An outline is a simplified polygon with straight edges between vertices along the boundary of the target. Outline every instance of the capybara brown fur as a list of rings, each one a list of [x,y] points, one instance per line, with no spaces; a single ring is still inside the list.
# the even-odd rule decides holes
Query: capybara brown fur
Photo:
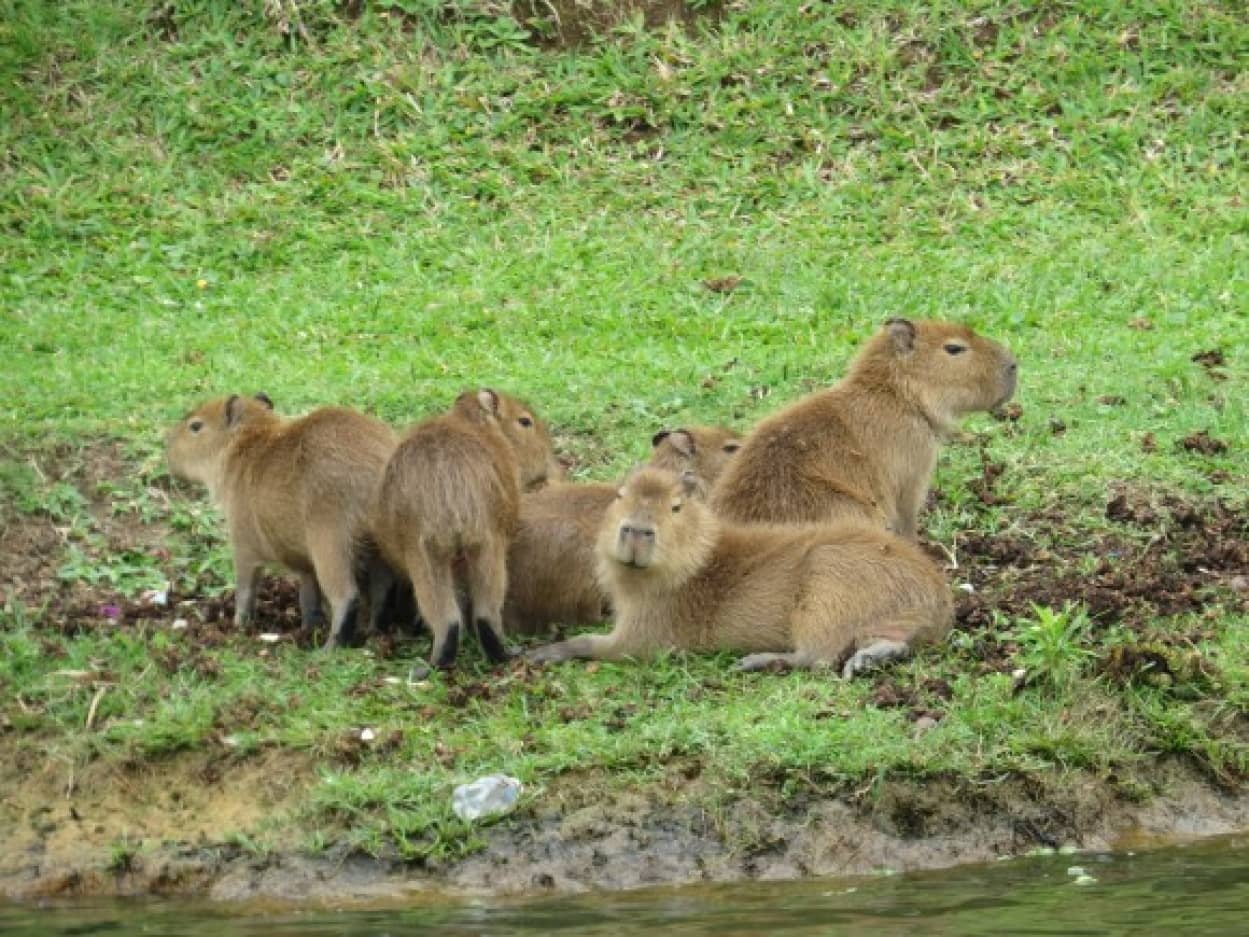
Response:
[[[619,484],[563,483],[521,496],[520,525],[508,553],[509,586],[504,609],[505,630],[511,634],[546,634],[555,624],[574,625],[593,624],[603,620],[609,612],[607,596],[597,578],[594,546],[604,513],[618,495]],[[701,486],[710,487],[741,444],[739,435],[721,427],[693,426],[674,430],[660,430],[653,438],[650,465],[680,472],[689,470]]]
[[[953,610],[949,589],[936,566],[913,544],[876,526],[854,521],[830,525],[739,525],[721,520],[698,498],[690,498],[694,480],[646,467],[627,480],[621,497],[607,510],[597,542],[600,579],[610,595],[615,617],[610,634],[586,635],[536,649],[530,657],[540,662],[582,658],[648,658],[666,650],[712,651],[731,650],[749,653],[738,665],[745,670],[781,665],[799,668],[840,667],[845,678],[908,653],[914,645],[943,638],[952,624]]]
[[[332,619],[326,644],[329,648],[350,639],[358,607],[360,573],[368,565],[371,613],[379,615],[390,580],[387,570],[362,548],[374,492],[398,439],[384,422],[346,408],[323,408],[297,419],[284,419],[275,413],[268,397],[261,393],[254,397],[230,396],[205,402],[167,432],[167,460],[173,475],[205,485],[226,516],[236,575],[236,624],[245,625],[253,616],[260,569],[267,564],[281,565],[301,575],[300,604],[306,626],[321,624],[321,594],[329,601]]]
[[[918,514],[925,500],[941,444],[953,433],[961,416],[974,411],[996,409],[1013,395],[1017,380],[1017,362],[1005,347],[959,324],[892,319],[866,343],[851,364],[847,376],[829,389],[806,397],[761,421],[748,435],[741,450],[712,492],[712,506],[722,518],[744,523],[792,523],[863,519],[913,539],[918,534]]]
[[[460,586],[470,606],[469,622],[490,660],[498,662],[508,657],[502,633],[502,609],[507,586],[506,550],[518,527],[521,491],[559,471],[546,427],[523,402],[489,389],[462,392],[449,412],[419,424],[404,437],[385,468],[374,508],[373,536],[390,566],[407,574],[419,612],[435,638],[430,661],[440,669],[453,666],[466,622],[456,595]]]

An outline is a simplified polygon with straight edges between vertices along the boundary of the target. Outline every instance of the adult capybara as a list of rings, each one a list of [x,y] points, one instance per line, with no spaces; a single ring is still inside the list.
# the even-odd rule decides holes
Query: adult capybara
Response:
[[[300,604],[306,626],[320,623],[321,593],[330,603],[332,618],[326,647],[348,640],[357,614],[361,568],[368,565],[371,613],[379,616],[391,578],[386,569],[363,549],[366,522],[376,486],[397,443],[396,434],[383,422],[346,408],[323,408],[297,419],[281,419],[266,394],[250,398],[235,395],[206,402],[169,430],[166,440],[168,462],[174,475],[205,485],[226,516],[236,575],[236,623],[243,626],[253,616],[259,573],[264,564],[278,564],[301,574]]]
[[[581,636],[534,650],[530,658],[540,662],[582,658],[646,658],[668,649],[700,651],[735,650],[750,653],[739,663],[742,669],[758,669],[777,663],[799,668],[840,667],[845,678],[908,653],[915,644],[938,639],[948,632],[954,616],[950,592],[938,569],[914,544],[878,527],[857,521],[828,525],[740,525],[718,519],[700,499],[689,497],[696,486],[693,479],[645,467],[630,478],[604,518],[597,544],[600,578],[610,596],[616,622],[610,634]]]
[[[385,467],[373,514],[372,533],[386,561],[409,577],[420,614],[434,635],[431,663],[445,669],[454,664],[465,622],[457,596],[457,584],[470,604],[469,622],[491,660],[500,661],[508,657],[502,634],[502,608],[507,587],[506,550],[518,527],[521,490],[557,472],[548,430],[525,403],[490,389],[462,392],[449,412],[420,424],[406,435]]]
[[[595,624],[608,615],[607,596],[597,578],[594,546],[604,512],[618,496],[619,484],[563,483],[521,496],[520,525],[508,553],[509,586],[504,609],[505,630],[509,633],[534,635],[548,632],[555,624],[572,625]],[[718,427],[695,426],[673,430],[661,430],[653,436],[650,465],[677,471],[691,471],[701,486],[711,487],[740,446],[740,437],[730,430]]]
[[[847,376],[829,389],[808,396],[761,421],[748,435],[741,450],[712,491],[712,508],[724,519],[747,523],[827,522],[856,517],[885,527],[913,539],[941,444],[954,431],[960,417],[972,411],[993,409],[1012,397],[1017,381],[1017,361],[1003,346],[959,324],[892,319],[867,342],[851,364]]]

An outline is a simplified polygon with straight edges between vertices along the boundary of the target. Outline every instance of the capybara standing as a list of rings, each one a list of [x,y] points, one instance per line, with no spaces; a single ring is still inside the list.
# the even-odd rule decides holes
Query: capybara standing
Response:
[[[845,678],[908,653],[913,644],[940,639],[950,628],[954,613],[948,587],[931,561],[915,545],[882,529],[861,522],[799,526],[739,525],[719,520],[700,499],[688,497],[696,487],[692,479],[648,468],[635,472],[605,516],[597,544],[600,577],[610,595],[615,617],[614,629],[607,635],[585,635],[534,650],[530,658],[540,662],[582,658],[647,658],[667,649],[702,651],[732,650],[751,652],[738,666],[750,670],[780,663],[799,668],[840,667]]]
[[[604,513],[618,495],[618,484],[564,483],[522,495],[519,527],[508,553],[509,584],[504,610],[505,631],[512,634],[546,634],[555,624],[574,625],[593,624],[603,620],[609,612],[606,593],[598,581],[594,546]],[[673,430],[661,430],[653,436],[650,465],[679,472],[689,470],[701,485],[709,489],[740,446],[740,437],[733,431],[717,427],[696,426]]]
[[[297,419],[283,420],[264,393],[249,398],[236,395],[207,402],[173,427],[166,436],[168,462],[173,475],[205,485],[226,516],[236,572],[236,624],[245,625],[253,615],[259,574],[264,564],[280,564],[301,574],[300,603],[305,625],[314,626],[320,622],[321,593],[330,603],[332,619],[326,647],[348,640],[358,608],[358,576],[370,559],[361,546],[376,485],[398,440],[393,431],[381,421],[345,408],[324,408]],[[379,616],[390,578],[381,563],[370,563],[371,614]]]
[[[851,364],[847,376],[832,387],[802,399],[760,422],[749,434],[741,450],[712,492],[712,505],[720,517],[745,523],[827,522],[858,517],[913,539],[940,447],[965,413],[996,408],[1012,396],[1017,382],[1017,362],[1007,349],[959,324],[892,319],[867,342]]]
[[[471,610],[470,624],[492,662],[507,659],[502,632],[502,608],[507,586],[506,550],[517,528],[521,490],[557,472],[547,429],[524,403],[489,389],[462,393],[448,412],[418,425],[401,441],[385,469],[374,509],[373,534],[388,564],[408,575],[420,614],[435,637],[430,661],[440,669],[453,666],[465,625],[457,597],[457,579],[461,579]]]

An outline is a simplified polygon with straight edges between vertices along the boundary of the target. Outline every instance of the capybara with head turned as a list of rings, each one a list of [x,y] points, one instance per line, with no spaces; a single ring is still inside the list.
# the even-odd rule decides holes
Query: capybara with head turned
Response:
[[[734,650],[749,653],[738,666],[756,670],[776,663],[801,668],[840,667],[845,678],[907,653],[915,644],[939,639],[949,630],[953,617],[952,597],[941,574],[917,546],[876,526],[854,521],[830,525],[739,525],[719,520],[700,499],[690,497],[694,480],[647,467],[633,474],[605,515],[597,543],[599,574],[613,605],[615,625],[607,635],[585,635],[534,650],[530,658],[540,662],[582,658],[646,658],[668,649],[700,651]]]
[[[472,609],[469,623],[492,662],[507,658],[502,629],[502,608],[507,586],[506,550],[517,529],[521,490],[558,472],[547,428],[523,402],[489,389],[462,392],[449,412],[420,424],[405,435],[385,469],[374,509],[373,534],[388,564],[408,574],[421,616],[434,635],[431,663],[443,669],[453,666],[465,624],[457,596],[457,584],[461,585]]]
[[[743,448],[712,492],[712,505],[720,517],[744,523],[827,522],[858,517],[912,539],[918,532],[918,515],[925,500],[940,447],[966,413],[997,408],[1013,395],[1017,380],[1017,362],[1005,347],[957,323],[892,319],[868,341],[852,362],[846,377],[832,387],[802,399],[760,422],[746,438]]]
[[[609,612],[607,596],[597,578],[594,545],[604,513],[617,496],[618,484],[557,484],[522,496],[519,527],[508,553],[509,584],[504,610],[505,629],[511,634],[546,634],[555,624],[574,625],[593,624],[603,620]],[[650,465],[677,471],[690,471],[701,487],[709,488],[740,446],[740,439],[733,431],[718,427],[696,426],[660,431],[653,436]]]
[[[378,617],[391,578],[384,566],[362,548],[373,493],[398,439],[391,429],[379,420],[345,408],[322,408],[298,419],[281,419],[266,394],[249,398],[236,395],[207,402],[171,428],[166,437],[168,461],[173,475],[205,485],[226,516],[236,572],[236,624],[245,625],[253,615],[260,567],[277,563],[301,575],[300,604],[306,626],[319,625],[322,592],[331,606],[332,621],[326,644],[329,648],[350,638],[358,606],[358,577],[368,565],[371,613]]]

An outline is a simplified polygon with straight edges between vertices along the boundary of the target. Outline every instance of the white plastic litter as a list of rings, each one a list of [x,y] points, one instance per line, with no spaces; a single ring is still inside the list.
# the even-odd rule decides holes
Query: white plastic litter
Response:
[[[141,598],[146,604],[160,606],[166,606],[168,603],[168,598],[169,586],[162,589],[154,589],[146,590],[141,594]]]
[[[468,784],[460,785],[453,790],[452,807],[458,817],[471,822],[486,817],[501,815],[513,809],[523,790],[523,784],[516,778],[501,774],[495,774],[480,778]]]

